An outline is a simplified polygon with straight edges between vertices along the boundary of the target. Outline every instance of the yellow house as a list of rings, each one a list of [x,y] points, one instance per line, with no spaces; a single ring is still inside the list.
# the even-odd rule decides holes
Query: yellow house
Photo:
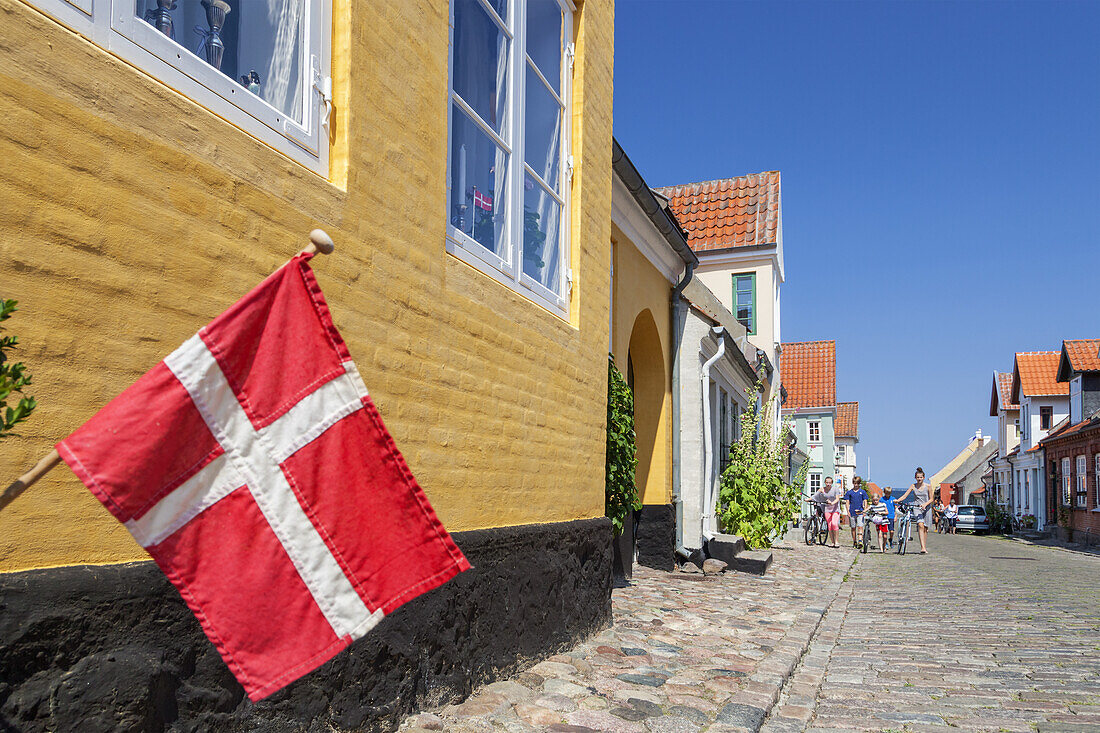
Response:
[[[677,526],[676,510],[678,478],[673,450],[679,432],[678,407],[673,379],[676,354],[672,310],[698,261],[687,245],[686,235],[662,201],[655,196],[616,140],[611,154],[615,173],[612,189],[612,290],[611,353],[634,393],[637,458],[636,482],[642,505],[633,528],[638,563],[669,571],[674,567]],[[629,572],[629,558],[624,558],[623,570]]]
[[[610,525],[603,517],[607,329],[613,240],[617,272],[638,278],[636,292],[616,292],[614,351],[624,366],[633,356],[648,444],[646,466],[639,474],[647,505],[668,503],[668,280],[611,221],[613,0],[410,0],[406,2],[181,0],[0,0],[0,91],[7,118],[0,139],[3,296],[20,301],[8,332],[18,335],[40,407],[20,433],[2,443],[0,467],[13,480],[88,417],[303,246],[309,229],[324,227],[338,248],[314,264],[337,323],[393,436],[435,509],[476,568],[396,613],[344,655],[281,694],[281,707],[237,705],[241,693],[180,601],[137,544],[64,467],[56,469],[0,514],[0,656],[35,647],[36,662],[6,673],[14,725],[64,729],[90,705],[114,715],[116,702],[84,695],[66,709],[39,703],[79,676],[164,679],[142,704],[210,728],[247,718],[252,728],[366,725],[366,719],[395,720],[424,700],[447,700],[609,621]]]

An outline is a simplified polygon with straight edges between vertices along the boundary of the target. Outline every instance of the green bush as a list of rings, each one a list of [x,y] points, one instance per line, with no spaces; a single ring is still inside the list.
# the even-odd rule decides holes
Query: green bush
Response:
[[[608,375],[605,504],[605,513],[613,522],[615,536],[621,536],[625,518],[631,509],[638,511],[641,507],[635,484],[635,473],[637,464],[633,398],[632,392],[614,363],[613,357],[609,356]]]
[[[799,513],[801,488],[805,479],[808,462],[804,464],[790,485],[783,480],[789,449],[786,439],[790,420],[785,420],[778,436],[773,435],[771,416],[774,412],[774,398],[761,405],[758,413],[754,398],[742,415],[740,437],[730,448],[730,464],[721,476],[717,512],[721,532],[740,535],[748,547],[754,549],[767,548]]]
[[[31,384],[31,376],[26,373],[24,363],[8,363],[8,351],[16,347],[19,340],[14,336],[0,336],[0,439],[11,434],[15,425],[27,419],[38,405],[34,398],[23,395],[23,389]],[[0,322],[6,321],[16,309],[17,301],[0,299]],[[18,393],[20,398],[14,407],[8,406],[8,400],[14,393]]]

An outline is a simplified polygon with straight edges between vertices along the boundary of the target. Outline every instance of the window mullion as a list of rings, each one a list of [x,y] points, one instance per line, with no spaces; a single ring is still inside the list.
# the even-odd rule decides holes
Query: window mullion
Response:
[[[488,0],[477,0],[486,12],[489,17],[506,36],[511,41],[514,36],[513,32],[509,29],[507,24],[499,17],[495,9],[489,4]],[[453,16],[452,18],[452,26],[453,24]]]
[[[559,205],[564,205],[564,202],[560,195],[532,168],[524,161],[523,165],[526,173],[532,177]]]
[[[526,57],[526,0],[512,0],[513,5],[510,16],[515,28],[511,45],[511,121],[510,128],[514,152],[509,165],[509,198],[511,214],[507,229],[507,237],[512,277],[518,282],[522,271],[524,218],[524,193],[525,153],[525,111],[526,107],[524,66]]]
[[[554,89],[538,67],[530,57],[525,55],[527,65],[531,68],[544,85],[553,98],[558,102],[559,106],[564,107],[564,103],[560,95]],[[564,58],[560,59],[562,68],[566,66]]]
[[[503,148],[506,153],[511,154],[512,150],[507,141],[495,132],[477,113],[462,97],[452,90],[451,95],[453,102],[459,106],[466,114],[494,143]]]

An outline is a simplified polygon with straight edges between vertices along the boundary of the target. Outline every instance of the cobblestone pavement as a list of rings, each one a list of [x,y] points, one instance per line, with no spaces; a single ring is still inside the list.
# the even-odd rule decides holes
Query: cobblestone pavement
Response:
[[[1073,732],[1100,731],[1100,558],[986,537],[931,535],[929,556],[862,555],[765,727],[767,732],[855,730],[929,731],[938,730]],[[810,711],[804,703],[817,698]]]
[[[854,558],[854,550],[806,546],[793,538],[774,550],[775,561],[765,578],[731,572],[711,577],[637,569],[631,586],[613,590],[613,626],[574,648],[531,667],[510,680],[489,684],[460,704],[415,715],[404,722],[401,730],[590,732],[599,731],[688,733],[703,730],[721,732],[756,731],[810,642],[824,612],[844,585],[843,579]]]

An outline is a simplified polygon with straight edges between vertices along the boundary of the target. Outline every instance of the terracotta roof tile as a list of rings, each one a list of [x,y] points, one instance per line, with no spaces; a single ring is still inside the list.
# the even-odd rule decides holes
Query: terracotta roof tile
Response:
[[[876,496],[881,497],[883,493],[883,489],[873,482],[866,482],[864,487],[870,497]]]
[[[787,388],[788,398],[782,408],[791,409],[832,406],[836,405],[836,362],[835,341],[824,341],[783,343],[779,360],[782,383]]]
[[[780,197],[780,171],[769,171],[746,176],[658,188],[654,190],[667,198],[677,220],[688,234],[688,245],[696,252],[727,249],[758,244],[773,244],[777,242],[781,216]]]
[[[1073,371],[1093,371],[1100,370],[1100,339],[1081,339],[1077,340],[1067,340],[1062,343],[1070,362],[1070,366]]]
[[[1012,394],[1013,401],[1018,401],[1021,395],[1032,396],[1069,395],[1069,384],[1064,382],[1060,384],[1057,380],[1060,352],[1054,351],[1042,351],[1040,352],[1020,352],[1015,354]]]
[[[1013,374],[1010,372],[1000,372],[997,376],[999,393],[1001,408],[1007,410],[1020,409],[1019,404],[1014,403],[1012,399],[1012,382]]]
[[[837,414],[835,432],[836,437],[845,437],[858,438],[858,414],[859,402],[842,402],[837,404]]]

